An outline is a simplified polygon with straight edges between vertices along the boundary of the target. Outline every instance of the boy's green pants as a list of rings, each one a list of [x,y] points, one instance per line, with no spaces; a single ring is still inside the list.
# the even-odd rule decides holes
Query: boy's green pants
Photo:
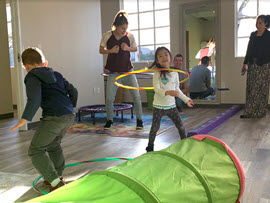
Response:
[[[60,176],[62,176],[62,173],[65,167],[65,161],[62,149],[60,144],[63,138],[67,131],[73,123],[75,118],[75,114],[67,114],[62,116],[56,117],[58,116],[47,116],[41,119],[40,124],[33,137],[29,149],[28,154],[30,157],[34,166],[44,178],[46,181],[51,182]],[[48,154],[47,156],[46,151]]]

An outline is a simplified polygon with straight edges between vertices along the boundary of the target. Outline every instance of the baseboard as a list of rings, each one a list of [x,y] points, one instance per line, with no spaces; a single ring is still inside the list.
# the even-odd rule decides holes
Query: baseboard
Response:
[[[195,104],[194,107],[205,108],[229,108],[235,105],[240,105],[238,106],[244,107],[244,104]],[[183,108],[189,108],[187,105],[183,105]]]
[[[12,112],[13,113],[1,114],[0,115],[0,119],[14,118],[12,117],[14,117],[14,113]]]

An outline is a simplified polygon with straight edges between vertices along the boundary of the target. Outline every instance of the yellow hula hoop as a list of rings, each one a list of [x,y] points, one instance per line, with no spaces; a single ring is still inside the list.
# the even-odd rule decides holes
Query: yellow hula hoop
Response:
[[[118,79],[131,75],[139,73],[149,72],[154,71],[169,71],[182,73],[186,75],[187,77],[187,78],[179,82],[179,84],[186,82],[189,78],[189,74],[186,72],[181,70],[173,69],[142,69],[144,70],[139,70],[126,73],[122,74],[115,78],[114,83],[116,85],[123,88],[130,89],[146,90],[155,89],[152,87],[136,87],[126,86],[122,84],[119,84],[117,81]]]

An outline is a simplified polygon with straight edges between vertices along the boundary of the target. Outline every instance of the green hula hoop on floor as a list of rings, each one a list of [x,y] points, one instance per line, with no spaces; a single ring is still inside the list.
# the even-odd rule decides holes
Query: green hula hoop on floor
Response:
[[[98,159],[94,159],[85,161],[82,161],[78,162],[65,165],[65,169],[66,168],[74,166],[83,164],[92,162],[107,161],[115,161],[124,160],[128,161],[126,160],[130,160],[133,158],[102,158]],[[41,194],[46,194],[44,195],[48,194],[48,192],[41,190],[36,187],[37,182],[43,177],[41,174],[40,176],[36,178],[33,182],[33,189],[37,192]]]

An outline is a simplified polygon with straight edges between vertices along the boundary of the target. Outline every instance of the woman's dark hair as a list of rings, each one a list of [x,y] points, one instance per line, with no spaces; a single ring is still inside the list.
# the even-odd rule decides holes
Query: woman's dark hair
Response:
[[[258,19],[258,18],[262,19],[262,20],[266,25],[267,30],[270,26],[270,15],[260,15],[256,18]]]
[[[116,15],[112,24],[112,27],[113,31],[116,27],[126,24],[128,24],[128,15],[127,13],[123,11],[119,11]]]
[[[172,57],[170,51],[165,47],[161,46],[163,47],[158,47],[156,50],[155,55],[155,59],[153,63],[148,67],[149,69],[154,67],[155,66],[157,68],[164,68],[157,62],[158,60],[157,61],[157,56],[159,52],[159,51],[164,50],[166,50],[169,54],[171,59]],[[171,73],[168,72],[170,71],[161,71],[160,74],[161,78],[163,76],[165,79],[166,77],[166,75]]]

